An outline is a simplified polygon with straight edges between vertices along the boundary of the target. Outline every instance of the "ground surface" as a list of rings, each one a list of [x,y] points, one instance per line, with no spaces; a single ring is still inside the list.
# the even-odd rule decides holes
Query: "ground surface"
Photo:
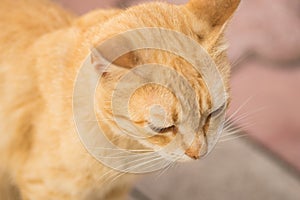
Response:
[[[221,143],[217,148],[207,159],[187,165],[180,165],[167,171],[160,176],[159,173],[146,176],[136,184],[138,191],[134,190],[132,194],[132,200],[230,200],[300,200],[300,175],[291,170],[290,168],[272,156],[262,148],[245,138]]]

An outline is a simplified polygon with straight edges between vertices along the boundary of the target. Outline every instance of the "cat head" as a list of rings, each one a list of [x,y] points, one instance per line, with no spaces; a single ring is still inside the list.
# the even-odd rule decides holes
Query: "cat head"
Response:
[[[91,58],[96,70],[101,76],[96,96],[96,104],[100,125],[106,133],[113,133],[110,137],[116,137],[117,145],[126,146],[128,142],[136,147],[140,145],[145,148],[157,151],[161,151],[161,155],[167,158],[174,152],[183,152],[182,161],[200,158],[210,152],[217,140],[216,134],[219,124],[211,119],[225,113],[228,103],[228,95],[230,68],[226,55],[226,46],[223,39],[225,27],[239,4],[240,0],[192,0],[185,5],[180,6],[163,3],[152,3],[135,6],[108,20],[105,24],[94,27],[92,33],[99,32],[97,36],[92,39],[92,43],[96,50],[92,53]],[[101,50],[96,48],[104,41],[128,30],[145,28],[157,27],[175,31],[183,34],[190,38],[206,50],[211,59],[215,62],[224,86],[226,99],[216,103],[207,87],[204,78],[194,69],[192,65],[183,58],[175,54],[158,49],[139,49],[126,53],[115,59],[110,57],[114,50],[120,48],[127,48],[135,43],[135,39],[121,41]],[[138,66],[154,62],[160,69],[167,68],[177,73],[186,80],[194,92],[189,92],[168,72],[162,71],[159,76],[165,84],[150,83],[142,84],[131,93],[129,98],[125,98],[128,92],[124,89],[118,95],[114,95],[117,85],[127,74]],[[126,116],[115,116],[114,109],[124,109],[121,105],[122,101],[126,101]],[[137,128],[119,127],[116,118],[120,118],[120,121],[128,121]],[[137,71],[138,80],[144,80],[153,75]],[[178,96],[193,98],[196,106],[189,101],[179,101]],[[200,114],[184,122],[183,115],[191,115],[198,112]],[[135,137],[130,137],[122,135],[123,130],[134,133]],[[173,85],[177,91],[169,90],[168,85]],[[117,98],[120,103],[114,104],[111,99]],[[144,40],[156,36],[149,34]],[[197,131],[188,126],[194,126],[198,126]],[[127,77],[127,82],[134,81]],[[208,134],[208,130],[214,130],[213,132]],[[167,43],[175,42],[170,39]],[[215,77],[207,77],[212,80]]]

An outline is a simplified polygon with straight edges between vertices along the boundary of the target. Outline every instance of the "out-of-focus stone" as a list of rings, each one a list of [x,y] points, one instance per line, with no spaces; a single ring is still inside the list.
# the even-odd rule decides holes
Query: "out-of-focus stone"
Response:
[[[231,59],[235,60],[241,56],[245,51],[252,50],[256,52],[262,56],[275,61],[281,61],[294,60],[300,58],[300,0],[282,0],[278,1],[268,0],[243,0],[238,11],[235,15],[230,24],[227,35],[230,45],[229,54]]]
[[[133,200],[147,200],[151,199],[156,200],[296,200],[300,199],[300,183],[295,174],[289,173],[288,169],[282,167],[279,163],[272,159],[259,148],[246,140],[238,139],[218,144],[217,148],[210,156],[203,160],[191,162],[185,165],[180,164],[163,172],[159,172],[153,175],[147,176],[137,183],[136,186],[147,198],[130,198]]]
[[[297,68],[288,70],[282,69],[271,70],[272,66],[263,65],[256,62],[251,62],[244,65],[242,69],[237,72],[232,78],[231,84],[232,86],[232,97],[231,108],[229,114],[235,111],[249,99],[249,101],[236,116],[234,121],[253,137],[255,138],[300,170],[300,103],[300,95],[299,91],[300,83],[300,64],[298,70]]]

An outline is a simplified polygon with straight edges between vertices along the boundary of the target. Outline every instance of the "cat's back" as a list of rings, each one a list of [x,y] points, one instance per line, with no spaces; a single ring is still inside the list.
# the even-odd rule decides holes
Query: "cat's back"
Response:
[[[59,103],[64,100],[56,97],[68,96],[72,96],[72,91],[63,83],[70,79],[63,76],[70,71],[77,71],[69,68],[75,67],[71,63],[65,60],[74,60],[73,52],[77,47],[76,45],[81,43],[79,35],[84,35],[84,32],[96,24],[100,25],[122,11],[118,10],[100,10],[91,12],[84,16],[78,18],[51,2],[46,0],[20,0],[16,1],[8,0],[0,0],[0,117],[0,140],[0,199],[2,199],[3,190],[7,190],[7,184],[6,179],[10,179],[12,174],[24,167],[24,164],[29,161],[35,148],[40,150],[43,156],[43,152],[39,147],[39,143],[43,146],[47,146],[49,141],[55,141],[62,132],[51,132],[51,128],[60,127],[55,123],[58,121],[49,115],[50,108],[54,108],[55,113],[64,113],[64,118],[70,119],[67,113],[59,109],[64,109]],[[71,76],[69,85],[73,85]],[[67,124],[62,118],[61,123]],[[3,174],[8,178],[2,179]],[[47,137],[47,141],[42,140]]]
[[[64,88],[59,86],[55,89],[49,81],[57,80],[62,80],[63,77],[57,78],[61,75],[66,73],[65,59],[73,60],[70,52],[77,48],[74,45],[81,42],[77,40],[78,33],[83,32],[95,24],[101,24],[120,12],[119,10],[100,10],[89,13],[79,18],[61,8],[57,5],[47,0],[20,0],[16,1],[8,0],[0,0],[0,88],[0,121],[5,122],[0,124],[0,164],[5,156],[1,155],[6,151],[7,156],[11,156],[8,148],[12,149],[11,154],[17,151],[25,153],[27,148],[31,145],[32,135],[30,135],[34,130],[34,124],[32,124],[36,115],[43,112],[45,95],[54,96],[58,89],[63,90]],[[42,91],[43,87],[51,88],[48,90]]]
[[[48,33],[71,25],[73,18],[72,14],[64,11],[54,4],[45,0],[22,0],[18,1],[4,0],[0,0],[0,53],[0,93],[4,94],[4,88],[9,80],[8,74],[15,74],[16,77],[20,68],[28,68],[26,61],[29,59],[31,53],[29,47],[40,37]]]
[[[40,37],[56,30],[70,26],[73,20],[73,16],[50,2],[43,0],[22,0],[18,1],[6,0],[0,0],[0,75],[0,120],[5,123],[0,123],[0,162],[7,156],[11,157],[13,153],[14,149],[24,150],[29,143],[32,126],[31,121],[33,115],[32,111],[38,108],[39,94],[36,84],[36,79],[37,75],[34,71],[34,61],[31,47]],[[17,141],[13,145],[11,141]],[[6,151],[6,156],[2,155]],[[11,150],[8,149],[8,145]]]

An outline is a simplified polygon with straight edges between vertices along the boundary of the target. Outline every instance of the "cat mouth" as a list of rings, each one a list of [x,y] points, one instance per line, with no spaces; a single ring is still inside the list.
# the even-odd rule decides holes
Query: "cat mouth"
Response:
[[[181,163],[185,163],[190,162],[197,161],[207,156],[206,155],[206,154],[198,156],[199,157],[191,157],[185,154],[183,155],[181,155],[183,156],[176,161],[176,162]]]
[[[164,156],[167,160],[168,160],[172,162],[185,163],[195,161],[197,161],[204,158],[208,155],[208,152],[207,151],[203,152],[199,151],[201,152],[197,155],[199,156],[194,156],[188,155],[185,153],[183,153],[174,157],[174,155],[166,156],[168,157]]]

